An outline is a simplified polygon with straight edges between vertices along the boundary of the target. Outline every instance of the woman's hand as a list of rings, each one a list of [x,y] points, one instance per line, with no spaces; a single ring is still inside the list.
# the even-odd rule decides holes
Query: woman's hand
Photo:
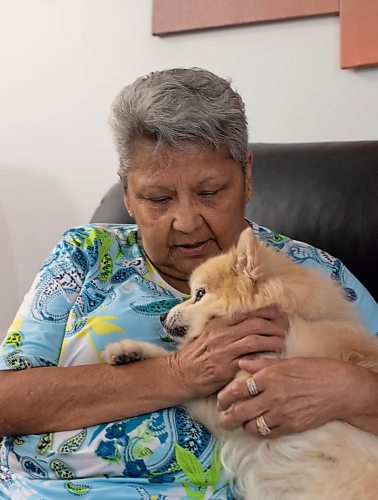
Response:
[[[256,353],[267,352],[281,352],[284,347],[285,336],[288,326],[287,318],[277,306],[270,306],[255,311],[247,316],[240,317],[232,322],[227,322],[221,318],[215,318],[209,321],[201,335],[172,356],[172,360],[184,385],[188,388],[188,399],[203,397],[213,393],[230,381],[239,370],[239,362],[242,357],[252,358]]]
[[[377,397],[377,374],[367,369],[341,361],[329,359],[299,358],[285,359],[267,359],[261,358],[250,361],[242,360],[239,364],[241,369],[253,374],[259,394],[250,398],[245,379],[240,378],[233,381],[218,394],[218,403],[221,425],[228,429],[233,429],[242,425],[250,434],[259,435],[256,424],[256,418],[262,414],[271,431],[270,438],[299,432],[317,427],[331,420],[343,420],[352,423],[365,414],[365,421],[355,425],[372,432],[378,432]]]

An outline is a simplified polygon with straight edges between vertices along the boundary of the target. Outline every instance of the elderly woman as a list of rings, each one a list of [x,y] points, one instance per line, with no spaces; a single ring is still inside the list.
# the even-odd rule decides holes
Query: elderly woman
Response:
[[[219,391],[220,418],[225,427],[245,426],[251,433],[257,433],[256,418],[262,414],[273,436],[304,430],[338,418],[364,429],[378,434],[377,373],[341,362],[319,359],[253,360],[254,352],[283,351],[287,319],[276,306],[256,311],[231,325],[214,318],[206,325],[206,333],[175,354],[123,366],[103,365],[101,353],[108,343],[127,338],[149,341],[174,350],[160,323],[159,316],[187,297],[189,273],[201,262],[235,245],[242,230],[249,225],[269,244],[275,244],[274,233],[244,219],[244,206],[251,194],[251,156],[247,148],[247,125],[243,102],[227,81],[200,69],[174,69],[146,75],[123,89],[114,102],[111,121],[120,161],[119,174],[124,187],[124,202],[138,225],[89,225],[68,231],[44,263],[17,314],[0,351],[0,433],[3,437],[0,467],[0,498],[53,499],[80,496],[91,499],[233,498],[218,458],[217,444],[205,427],[194,421],[179,404]],[[373,332],[377,310],[373,299],[343,266],[340,284],[354,289],[362,317]],[[253,372],[261,394],[249,400],[246,384],[229,383],[240,366]],[[320,266],[316,248],[284,238],[283,253],[293,248],[306,255],[313,266]]]

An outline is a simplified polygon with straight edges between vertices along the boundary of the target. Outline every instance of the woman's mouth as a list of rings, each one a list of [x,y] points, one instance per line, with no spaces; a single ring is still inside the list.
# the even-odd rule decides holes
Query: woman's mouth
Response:
[[[199,256],[203,254],[206,250],[211,240],[205,240],[207,241],[203,241],[189,244],[177,245],[175,245],[172,247],[182,255],[187,256]]]

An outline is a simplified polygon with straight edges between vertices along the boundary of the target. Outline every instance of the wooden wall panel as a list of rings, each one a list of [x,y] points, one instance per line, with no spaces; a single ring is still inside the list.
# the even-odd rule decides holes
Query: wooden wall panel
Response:
[[[341,67],[345,68],[378,65],[378,0],[340,0],[340,28],[341,50]]]
[[[188,31],[248,24],[330,14],[340,14],[340,51],[341,67],[346,68],[378,65],[378,0],[153,0],[153,25],[152,30],[154,35],[165,35]]]
[[[330,14],[337,14],[339,10],[339,0],[153,0],[153,21],[152,31],[154,35],[163,35],[178,32],[246,24],[260,22]]]

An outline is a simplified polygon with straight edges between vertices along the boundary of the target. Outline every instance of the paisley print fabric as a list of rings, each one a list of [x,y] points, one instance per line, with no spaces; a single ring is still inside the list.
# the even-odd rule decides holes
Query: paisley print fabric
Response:
[[[187,298],[162,280],[138,244],[137,226],[98,224],[84,226],[67,231],[43,265],[19,310],[0,349],[0,370],[17,370],[45,366],[66,366],[102,362],[101,353],[107,343],[127,338],[148,341],[172,350],[176,347],[160,326],[159,316]],[[206,428],[192,420],[184,408],[176,407],[118,421],[72,431],[5,437],[0,445],[0,498],[36,500],[81,497],[88,499],[148,499],[152,500],[175,499],[232,499],[231,492],[220,464],[218,445]],[[251,223],[259,237],[300,264],[318,267],[342,285],[348,298],[355,302],[370,331],[376,332],[376,304],[368,293],[337,259],[304,243],[297,242]]]

